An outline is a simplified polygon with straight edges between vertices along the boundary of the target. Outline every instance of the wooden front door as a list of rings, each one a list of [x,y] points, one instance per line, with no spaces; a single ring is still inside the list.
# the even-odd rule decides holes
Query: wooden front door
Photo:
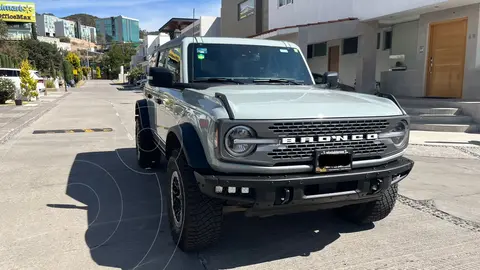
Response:
[[[328,71],[340,72],[339,71],[339,66],[340,50],[340,46],[331,46],[333,47],[329,47],[328,56]]]
[[[430,24],[429,48],[426,66],[427,76],[427,96],[432,97],[461,98],[463,85],[467,34],[467,18],[463,18],[449,21]]]

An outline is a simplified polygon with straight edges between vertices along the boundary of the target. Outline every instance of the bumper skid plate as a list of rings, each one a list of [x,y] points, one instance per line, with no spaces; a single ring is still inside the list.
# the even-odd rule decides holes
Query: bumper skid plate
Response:
[[[390,163],[371,168],[354,169],[349,171],[345,171],[326,173],[298,174],[284,175],[203,175],[195,172],[195,177],[202,192],[209,196],[248,205],[257,209],[282,208],[313,205],[325,205],[320,208],[332,208],[355,203],[370,201],[380,197],[383,191],[402,180],[410,173],[414,164],[412,160],[402,157]]]

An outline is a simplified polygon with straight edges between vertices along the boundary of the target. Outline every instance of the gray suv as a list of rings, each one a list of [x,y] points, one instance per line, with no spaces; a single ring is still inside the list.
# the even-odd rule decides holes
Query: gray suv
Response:
[[[315,84],[312,74],[299,47],[289,42],[254,39],[187,37],[171,41],[161,46],[150,60],[149,75],[144,90],[145,98],[137,101],[135,107],[137,158],[141,168],[153,168],[162,164],[161,159],[167,160],[167,176],[163,188],[168,194],[167,207],[173,239],[183,251],[199,250],[212,244],[220,237],[224,208],[237,208],[245,211],[247,216],[264,216],[332,208],[343,218],[358,223],[370,223],[383,219],[392,211],[397,197],[398,185],[412,170],[414,163],[403,156],[408,145],[410,118],[392,96],[379,93],[372,95],[330,89],[338,80],[336,73],[326,73],[321,85]]]

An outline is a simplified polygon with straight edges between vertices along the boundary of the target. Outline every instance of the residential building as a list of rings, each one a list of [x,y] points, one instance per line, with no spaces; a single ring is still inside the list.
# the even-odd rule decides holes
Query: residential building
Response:
[[[96,43],[96,31],[95,27],[93,27],[82,25],[81,24],[77,22],[76,27],[77,31],[77,35],[75,36],[79,39],[85,40],[87,41]],[[92,34],[92,33],[94,33],[93,37]]]
[[[97,35],[96,28],[94,27],[89,27],[90,32],[90,36],[91,40],[90,41],[95,43],[99,42],[97,40]]]
[[[38,36],[37,39],[42,42],[51,43],[49,44],[54,44],[59,48],[63,50],[70,51],[72,51],[72,47],[70,42],[60,42],[60,40],[59,38],[40,36]]]
[[[269,11],[269,0],[222,0],[221,5],[221,36],[228,37],[246,37],[261,33],[269,29],[268,21]]]
[[[480,5],[478,0],[394,0],[390,1],[378,0],[293,0],[268,0],[268,30],[254,34],[249,37],[292,41],[300,46],[313,72],[338,71],[342,82],[356,86],[358,92],[373,92],[375,81],[380,81],[382,91],[402,97],[434,97],[476,99],[480,99],[480,43],[477,36],[480,32]],[[239,8],[226,2],[241,2],[224,0],[222,4],[222,33],[237,33],[237,36],[245,36],[246,30],[239,29],[242,21],[237,19],[237,23],[225,23],[224,14],[234,14]],[[245,11],[241,14],[251,14],[251,11]],[[254,29],[249,25],[250,32]]]
[[[157,35],[148,35],[144,37],[143,42],[137,49],[137,53],[131,58],[130,67],[131,68],[139,66],[147,73],[149,64],[150,56],[154,53],[155,49],[162,45],[170,40],[170,36],[166,33],[160,33]]]
[[[198,21],[196,19],[188,18],[172,18],[164,24],[159,30],[160,33],[167,33],[172,41],[174,39],[177,37],[181,34],[181,31],[196,21]]]
[[[140,34],[139,21],[136,19],[130,18],[123,16],[116,16],[118,17],[113,17],[97,19],[96,22],[97,36],[101,34],[107,43],[115,42],[130,43],[137,43],[140,41],[139,34]]]
[[[74,38],[76,37],[75,24],[75,22],[63,19],[60,19],[54,23],[55,25],[55,37],[59,37]]]
[[[195,36],[216,37],[221,36],[221,21],[219,17],[211,16],[200,16],[200,18],[195,21],[181,30],[179,37],[188,36]]]
[[[55,37],[55,22],[61,20],[57,17],[52,15],[46,14],[37,14],[36,17],[36,24],[37,34],[38,36],[51,37]]]
[[[7,38],[10,40],[16,40],[27,39],[32,37],[32,24],[36,22],[35,9],[35,4],[27,2],[20,2],[0,1],[0,18],[6,23],[8,31],[7,34]]]

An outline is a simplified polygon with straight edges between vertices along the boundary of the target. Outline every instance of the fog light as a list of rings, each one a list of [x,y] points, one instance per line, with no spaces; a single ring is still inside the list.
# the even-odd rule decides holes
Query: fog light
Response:
[[[228,187],[228,193],[236,193],[236,187]]]
[[[247,187],[242,187],[241,189],[241,193],[244,194],[250,193],[249,192],[249,188]]]
[[[223,187],[221,186],[216,186],[215,188],[215,192],[218,193],[222,193],[223,191]]]

